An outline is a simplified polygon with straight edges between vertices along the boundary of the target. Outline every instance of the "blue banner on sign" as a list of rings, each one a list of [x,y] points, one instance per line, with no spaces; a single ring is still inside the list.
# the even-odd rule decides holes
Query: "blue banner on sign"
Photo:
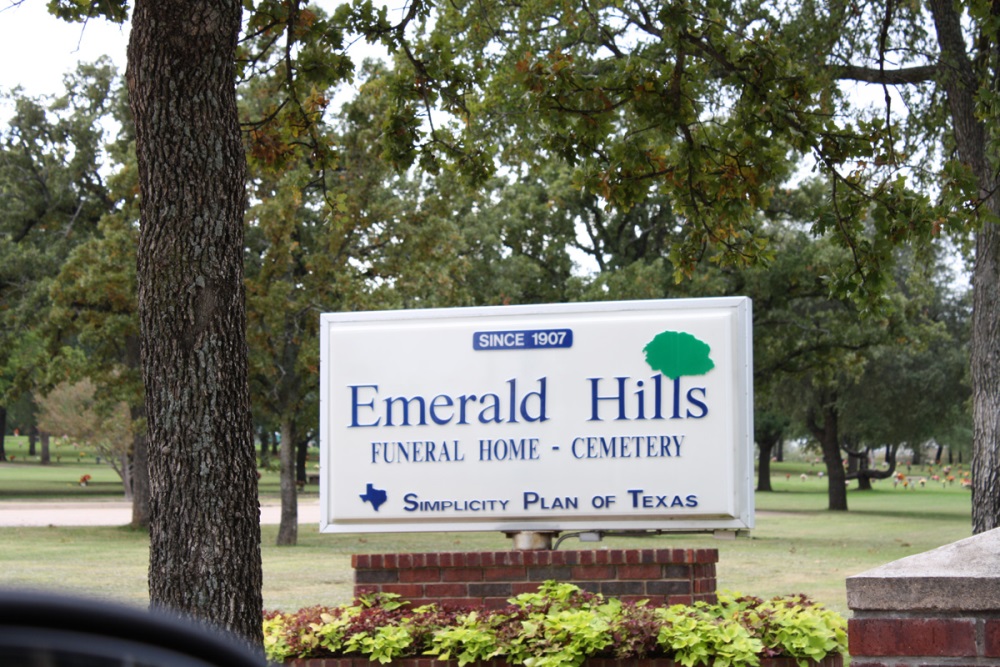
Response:
[[[571,329],[540,329],[538,330],[519,330],[474,332],[473,337],[473,350],[500,350],[554,348],[568,348],[573,346],[573,333]]]

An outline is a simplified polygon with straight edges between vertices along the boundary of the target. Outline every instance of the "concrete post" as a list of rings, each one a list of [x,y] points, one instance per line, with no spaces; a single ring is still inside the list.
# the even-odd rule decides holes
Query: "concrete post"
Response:
[[[515,551],[532,550],[552,550],[553,538],[559,533],[553,532],[519,531],[505,534],[513,540],[513,547]]]

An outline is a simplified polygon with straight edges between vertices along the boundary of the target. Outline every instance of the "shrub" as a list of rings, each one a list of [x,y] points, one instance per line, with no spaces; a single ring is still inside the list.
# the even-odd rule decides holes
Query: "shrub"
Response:
[[[846,650],[845,619],[800,595],[768,599],[720,593],[718,603],[653,607],[588,593],[569,583],[545,582],[538,592],[519,595],[504,609],[442,609],[432,604],[411,609],[398,595],[383,593],[359,598],[354,604],[335,608],[313,607],[291,613],[267,612],[264,621],[265,648],[268,659],[278,663],[289,659],[359,654],[384,664],[398,658],[422,655],[457,660],[460,665],[494,658],[525,667],[576,667],[591,657],[635,658],[667,657],[686,667],[704,664],[725,667],[760,664],[760,658],[793,657],[803,665]]]

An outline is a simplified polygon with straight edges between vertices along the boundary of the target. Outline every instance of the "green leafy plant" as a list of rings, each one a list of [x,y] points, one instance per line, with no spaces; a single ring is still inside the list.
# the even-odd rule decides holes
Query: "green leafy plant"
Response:
[[[450,610],[428,605],[411,609],[399,596],[381,594],[359,598],[354,604],[336,608],[313,607],[293,614],[267,613],[264,618],[265,649],[268,659],[278,663],[294,657],[317,657],[335,655],[361,655],[384,664],[400,658],[421,655],[457,660],[461,665],[498,658],[510,664],[532,667],[577,667],[590,657],[640,658],[661,656],[672,659],[685,667],[759,665],[761,658],[780,656],[795,657],[802,666],[847,649],[844,618],[798,595],[767,600],[722,593],[717,602],[659,607],[607,598],[565,583],[545,582],[537,592],[518,595],[506,608]]]

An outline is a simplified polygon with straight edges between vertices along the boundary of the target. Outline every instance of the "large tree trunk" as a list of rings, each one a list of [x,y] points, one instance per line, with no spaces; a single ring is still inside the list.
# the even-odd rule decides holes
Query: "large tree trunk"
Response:
[[[7,461],[7,458],[5,450],[6,416],[6,409],[4,406],[0,406],[0,461]]]
[[[46,432],[40,432],[39,436],[40,440],[40,447],[41,451],[40,458],[40,463],[43,465],[47,465],[51,463],[50,444],[50,434]]]
[[[260,442],[260,467],[263,469],[267,469],[270,464],[270,441],[268,429],[262,426],[258,429],[258,433]]]
[[[281,431],[280,454],[280,483],[281,513],[279,529],[277,540],[277,545],[295,545],[297,541],[297,527],[298,523],[297,504],[295,441],[297,437],[294,421],[290,416],[282,419]]]
[[[150,495],[148,441],[146,435],[146,406],[142,405],[130,405],[130,416],[133,432],[133,442],[130,458],[131,468],[132,514],[131,527],[148,530],[150,521]],[[136,336],[128,336],[125,347],[125,363],[130,368],[141,369],[141,342]]]
[[[756,491],[761,492],[767,491],[768,492],[773,491],[770,478],[770,466],[772,451],[776,442],[774,439],[761,439],[758,443],[758,482]]]
[[[299,485],[305,485],[308,481],[308,473],[307,469],[309,438],[304,438],[296,445],[296,479]]]
[[[977,115],[977,77],[968,55],[958,6],[950,0],[929,0],[942,61],[941,79],[947,93],[956,146],[960,159],[976,175],[986,214],[976,238],[976,253],[973,277],[973,318],[971,340],[971,370],[973,413],[972,514],[973,533],[980,533],[1000,526],[1000,371],[1000,269],[1000,233],[995,222],[1000,214],[1000,194],[994,166],[987,157],[986,148],[995,142],[988,140],[984,124]],[[996,49],[1000,36],[993,33],[984,35]],[[992,84],[996,93],[997,79],[992,77]]]
[[[132,514],[131,527],[138,529],[148,529],[150,524],[150,493],[148,440],[144,429],[137,429],[134,435],[131,458],[132,464]],[[145,407],[132,407],[131,411],[133,424],[142,423],[145,419]]]
[[[1000,321],[1000,276],[1000,235],[994,223],[987,222],[979,232],[977,240],[977,253],[974,277],[974,304],[971,354],[973,407],[972,506],[973,533],[979,533],[1000,527],[1000,457],[997,452],[1000,441],[1000,349],[1000,334],[996,329]]]
[[[842,461],[839,438],[838,415],[836,405],[831,401],[822,410],[822,424],[817,420],[814,414],[809,414],[808,425],[810,430],[821,446],[827,474],[828,486],[828,510],[847,511],[846,476]]]
[[[248,382],[245,310],[242,268],[245,161],[236,108],[234,58],[243,4],[238,0],[136,0],[128,49],[127,82],[135,122],[142,208],[137,270],[150,477],[150,544],[149,591],[151,603],[219,625],[259,646],[262,642],[262,585],[259,512]]]

